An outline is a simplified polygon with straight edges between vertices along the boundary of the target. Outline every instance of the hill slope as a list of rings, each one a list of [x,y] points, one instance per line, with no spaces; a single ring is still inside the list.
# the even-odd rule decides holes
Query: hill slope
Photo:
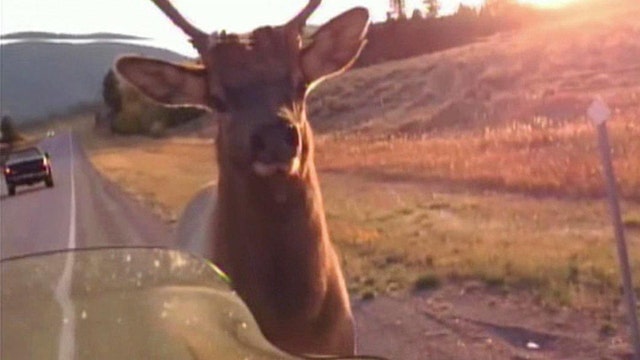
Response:
[[[582,116],[593,95],[602,95],[613,107],[623,109],[637,103],[637,97],[640,92],[640,23],[636,22],[640,14],[640,5],[623,5],[555,22],[536,28],[493,36],[482,42],[428,55],[353,70],[320,86],[310,99],[310,119],[318,131],[363,131],[377,133],[423,134],[444,130],[482,129],[498,124],[517,122],[545,121],[558,122]]]
[[[76,34],[54,33],[49,32],[27,31],[25,32],[17,32],[4,35],[0,35],[0,39],[5,40],[54,40],[52,39],[61,40],[117,40],[115,39],[124,40],[140,40],[144,38],[136,36],[126,35],[114,33],[104,33]]]
[[[122,54],[130,53],[147,55],[173,61],[184,60],[183,56],[170,51],[149,47],[111,42],[100,42],[81,44],[31,41],[1,45],[0,92],[2,112],[10,114],[17,122],[44,116],[51,113],[59,112],[79,103],[100,100],[102,80],[115,58]]]

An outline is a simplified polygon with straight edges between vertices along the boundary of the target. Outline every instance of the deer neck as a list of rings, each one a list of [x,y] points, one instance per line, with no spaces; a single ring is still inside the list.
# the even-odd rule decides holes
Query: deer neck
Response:
[[[319,309],[326,290],[326,271],[330,248],[321,195],[316,173],[311,162],[303,177],[295,178],[282,178],[265,179],[249,175],[239,176],[221,167],[218,190],[218,199],[214,222],[215,238],[213,259],[230,277],[236,290],[258,317],[276,315],[280,317],[294,316],[297,311],[310,312]]]

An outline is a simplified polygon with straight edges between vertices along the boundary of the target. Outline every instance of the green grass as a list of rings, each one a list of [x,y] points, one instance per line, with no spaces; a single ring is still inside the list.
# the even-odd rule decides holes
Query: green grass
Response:
[[[389,281],[401,284],[401,289],[423,289],[454,281],[479,280],[487,286],[507,291],[526,291],[535,294],[541,303],[552,305],[589,306],[618,296],[618,266],[605,203],[600,199],[566,200],[555,198],[540,198],[500,193],[481,194],[469,193],[432,193],[419,183],[387,183],[341,175],[326,175],[322,177],[327,207],[332,214],[329,223],[333,239],[339,248],[352,293],[363,294],[375,289],[377,293],[386,293]],[[632,258],[640,258],[640,250],[632,248]],[[387,187],[394,191],[382,191]],[[630,203],[628,207],[639,207]]]

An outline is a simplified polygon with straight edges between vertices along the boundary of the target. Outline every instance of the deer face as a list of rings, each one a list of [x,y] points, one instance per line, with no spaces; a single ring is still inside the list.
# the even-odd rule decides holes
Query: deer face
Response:
[[[301,46],[301,31],[308,17],[321,2],[312,0],[300,14],[283,26],[258,28],[247,37],[206,35],[186,22],[167,1],[153,0],[169,17],[189,35],[201,58],[202,66],[188,66],[140,57],[122,57],[116,63],[117,72],[151,99],[169,106],[198,106],[222,112],[218,142],[218,158],[222,170],[236,171],[259,177],[286,176],[300,176],[306,167],[311,149],[311,133],[305,115],[305,97],[313,87],[326,78],[343,72],[354,62],[365,43],[364,37],[368,23],[368,12],[362,8],[355,8],[340,15],[320,28],[305,48]]]
[[[219,86],[217,94],[210,100],[216,108],[227,113],[221,119],[218,146],[219,159],[221,166],[233,170],[250,173],[261,178],[277,175],[294,176],[300,173],[303,150],[308,148],[308,139],[303,137],[307,124],[301,111],[305,93],[305,82],[291,63],[291,57],[282,55],[290,51],[283,32],[270,28],[263,28],[253,32],[250,45],[235,42],[218,44],[210,53],[216,65],[213,77]]]

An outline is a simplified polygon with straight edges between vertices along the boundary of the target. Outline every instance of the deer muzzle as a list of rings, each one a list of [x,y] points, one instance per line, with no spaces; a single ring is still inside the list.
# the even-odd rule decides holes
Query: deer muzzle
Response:
[[[261,177],[267,177],[279,174],[284,175],[294,175],[298,173],[300,169],[300,161],[301,145],[300,132],[297,126],[293,124],[282,122],[261,127],[251,138],[251,148],[253,156],[252,168],[255,174]]]

